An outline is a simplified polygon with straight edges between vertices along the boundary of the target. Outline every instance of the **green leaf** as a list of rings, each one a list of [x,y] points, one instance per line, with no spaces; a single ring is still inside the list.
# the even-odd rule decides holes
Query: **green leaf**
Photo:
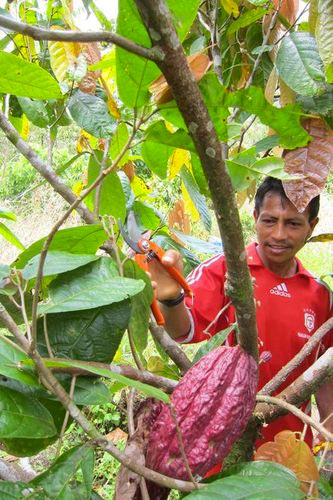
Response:
[[[149,101],[150,95],[148,88],[149,84],[159,75],[159,70],[155,64],[128,52],[116,46],[116,64],[117,86],[120,98],[125,105],[131,108],[140,108]],[[133,0],[119,0],[118,4],[117,33],[145,47],[151,47],[150,39],[135,5]]]
[[[161,220],[156,213],[153,207],[139,201],[135,201],[133,204],[133,210],[135,214],[135,218],[142,232],[148,229],[155,230],[161,225]]]
[[[98,249],[106,239],[105,233],[101,225],[97,224],[95,225],[78,226],[57,231],[50,246],[50,251],[60,251],[69,252],[75,254],[95,254]],[[31,258],[40,253],[46,238],[43,238],[35,242],[22,253],[18,257],[11,265],[19,269],[24,268],[27,263]]]
[[[135,346],[141,356],[147,346],[148,338],[148,331],[150,316],[150,307],[153,298],[153,294],[150,280],[145,272],[141,269],[138,266],[133,260],[128,260],[124,266],[124,276],[134,279],[139,279],[145,282],[146,286],[140,293],[131,298],[132,307],[129,328],[132,334]]]
[[[110,149],[110,155],[113,160],[119,155],[128,140],[129,136],[127,126],[124,122],[120,122],[118,126],[116,132],[112,138]],[[127,151],[118,164],[119,167],[123,166],[128,161],[129,151]]]
[[[302,107],[305,112],[318,114],[325,115],[329,114],[333,109],[333,90],[332,86],[327,86],[327,91],[321,95],[317,96],[296,96],[296,101],[301,104]]]
[[[62,494],[69,483],[79,469],[83,470],[82,471],[85,489],[85,498],[89,498],[92,486],[94,463],[94,451],[90,444],[86,444],[86,445],[74,447],[61,455],[48,470],[43,473],[32,480],[29,484],[36,487],[37,486],[42,487],[48,496],[48,497],[53,499],[62,498]]]
[[[35,125],[41,128],[44,128],[52,123],[56,119],[50,113],[48,108],[43,101],[39,100],[33,100],[29,98],[25,97],[19,97],[18,100],[21,107],[23,111],[29,120],[31,122]]]
[[[332,74],[330,74],[333,61],[333,5],[332,1],[322,0],[318,0],[316,3],[317,17],[315,34],[320,56],[325,66],[327,79],[329,83],[333,82]]]
[[[27,484],[23,482],[19,481],[12,482],[10,481],[2,481],[4,480],[0,481],[0,497],[2,496],[3,499],[9,500],[13,499],[14,500],[22,500],[22,498],[24,498],[23,492],[28,490],[27,489]]]
[[[254,9],[247,10],[244,14],[240,15],[237,19],[230,24],[227,31],[228,37],[240,29],[250,25],[254,23],[268,13],[272,9],[265,7],[258,7]]]
[[[120,219],[124,222],[126,215],[126,201],[121,182],[116,172],[112,172],[103,179],[100,190],[99,203],[99,209],[98,211],[99,215],[112,215],[116,220]],[[102,161],[102,151],[95,151],[95,155],[90,156],[88,171],[88,186],[94,182],[100,173],[101,169],[101,165],[98,161]],[[88,207],[93,211],[95,210],[95,206],[96,188],[86,197],[85,201]],[[110,166],[108,162],[106,166]]]
[[[206,203],[205,198],[200,192],[195,180],[190,172],[187,167],[183,166],[180,171],[181,177],[190,196],[193,202],[201,217],[202,222],[206,230],[210,232],[212,222],[210,214]]]
[[[26,61],[21,58],[10,53],[0,51],[0,92],[14,95],[39,99],[63,98],[63,97],[57,82],[48,72],[36,64]]]
[[[151,171],[157,175],[162,179],[165,179],[167,175],[168,163],[169,157],[171,156],[173,149],[172,147],[161,144],[150,142],[146,140],[142,146],[142,155],[145,162]]]
[[[106,103],[100,98],[91,94],[84,93],[79,90],[69,99],[68,108],[73,119],[78,125],[92,135],[98,138],[108,138],[114,133],[115,127],[115,120],[109,113]]]
[[[192,363],[194,364],[198,361],[204,356],[219,346],[223,345],[228,336],[235,328],[236,324],[232,324],[227,328],[216,334],[199,348],[194,357]]]
[[[196,149],[190,136],[185,130],[179,129],[174,132],[170,132],[167,128],[164,120],[159,120],[151,125],[146,131],[145,134],[146,141],[165,145],[170,146],[174,148],[179,148],[196,152]]]
[[[5,337],[0,337],[0,374],[6,377],[12,378],[26,384],[34,386],[39,386],[38,380],[31,370],[27,370],[23,368],[20,363],[22,359],[26,359],[26,354],[18,348],[15,344]]]
[[[4,237],[7,241],[21,250],[24,250],[25,248],[24,246],[14,234],[7,226],[0,222],[0,235]]]
[[[212,482],[204,488],[191,493],[185,498],[200,500],[243,500],[247,499],[260,500],[296,500],[304,499],[304,495],[300,488],[300,484],[296,477],[290,472],[286,468],[282,468],[279,464],[262,462],[251,462],[253,463],[244,464],[243,473],[241,468],[238,473]]]
[[[8,265],[2,264],[0,262],[0,281],[9,276],[10,272],[11,271],[9,266]]]
[[[172,233],[176,234],[177,237],[185,244],[195,251],[201,254],[214,255],[222,252],[223,248],[220,238],[210,237],[209,241],[205,241],[199,238],[189,235],[183,233],[172,228]]]
[[[256,154],[260,153],[260,152],[268,150],[278,146],[279,142],[279,136],[275,135],[271,135],[273,136],[268,136],[263,139],[259,141],[254,145],[256,149]]]
[[[307,96],[313,96],[321,94],[325,91],[325,75],[323,65],[319,55],[315,39],[310,33],[302,32],[290,32],[282,41],[277,54],[276,65],[280,76],[290,88],[300,95]]]
[[[78,377],[76,381],[74,394],[73,398],[75,403],[78,405],[88,406],[91,405],[102,405],[110,402],[111,399],[110,392],[106,385],[100,380],[96,378],[86,377]]]
[[[129,301],[127,300],[98,308],[80,311],[76,311],[57,314],[49,314],[46,316],[48,335],[54,354],[61,357],[110,363],[116,353],[130,318],[131,306]],[[39,350],[43,356],[48,356],[44,332],[44,325],[41,319],[37,323],[38,333],[38,344]]]
[[[309,140],[309,136],[300,124],[301,114],[300,106],[295,104],[290,104],[282,108],[277,108],[268,103],[261,88],[255,87],[250,87],[247,89],[241,90],[231,93],[225,93],[225,101],[224,105],[227,107],[238,107],[258,117],[262,123],[274,129],[280,137],[280,145],[288,149],[292,149],[306,145]]]
[[[51,359],[45,361],[46,366],[51,367],[74,367],[83,369],[89,372],[114,381],[119,382],[127,386],[132,387],[142,392],[148,396],[156,398],[167,403],[170,401],[169,396],[161,390],[148,385],[128,378],[116,372],[117,368],[117,364],[112,364],[111,367],[116,370],[113,372],[103,368],[99,368],[86,363],[72,360],[66,361],[65,360],[59,361],[60,360],[54,361]],[[29,359],[24,362],[29,365],[31,363]]]
[[[61,275],[52,282],[49,287],[49,302],[40,304],[38,310],[40,314],[75,311],[91,309],[110,304],[124,300],[140,292],[145,287],[144,282],[120,277],[115,263],[109,258],[105,257],[82,268],[77,269]]]
[[[16,220],[16,216],[13,212],[6,210],[8,209],[0,208],[0,218],[2,218],[14,221]]]
[[[0,387],[0,438],[32,438],[36,439],[40,438],[51,437],[56,434],[56,429],[51,415],[42,404],[35,399],[26,396],[18,392],[4,387]]]
[[[47,254],[43,269],[43,276],[50,276],[64,273],[83,266],[100,258],[99,256],[90,254],[83,255],[60,251],[49,251]],[[36,277],[39,265],[40,255],[36,255],[27,263],[22,272],[22,277],[26,280],[28,280]]]
[[[148,88],[149,84],[159,76],[160,72],[155,64],[117,47],[116,49],[117,83],[120,98],[126,106],[133,108],[141,107],[149,101],[150,95]],[[117,32],[121,35],[145,47],[151,47],[151,41],[133,0],[119,0],[119,10],[117,22]],[[176,0],[168,0],[167,4],[171,11],[177,32],[181,39],[185,37],[196,16],[200,0],[183,0],[181,3]]]

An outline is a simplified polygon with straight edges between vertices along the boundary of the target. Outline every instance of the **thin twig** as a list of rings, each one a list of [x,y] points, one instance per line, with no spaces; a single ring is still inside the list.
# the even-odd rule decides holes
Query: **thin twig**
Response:
[[[54,356],[49,338],[48,332],[47,321],[47,315],[46,313],[43,317],[43,327],[44,337],[48,353],[50,358],[54,358]]]
[[[154,321],[150,321],[149,326],[150,331],[155,340],[159,343],[168,355],[177,366],[183,374],[193,365],[190,360],[185,353],[181,348],[178,343],[171,338],[166,332],[163,327],[158,326]]]
[[[132,329],[129,326],[127,329],[129,342],[132,355],[136,365],[139,370],[144,370],[144,367],[138,354],[135,346]]]
[[[67,410],[65,414],[58,442],[57,449],[55,455],[55,460],[60,454],[60,452],[62,444],[64,434],[68,423],[69,415],[69,411]],[[70,399],[73,400],[76,382],[76,376],[72,376],[69,394]]]
[[[329,441],[333,441],[333,433],[329,432],[322,424],[316,421],[294,405],[289,403],[282,399],[278,397],[267,396],[259,394],[257,394],[256,399],[259,402],[276,405],[281,407],[291,413],[297,417],[303,422],[309,425],[315,429],[323,435]]]

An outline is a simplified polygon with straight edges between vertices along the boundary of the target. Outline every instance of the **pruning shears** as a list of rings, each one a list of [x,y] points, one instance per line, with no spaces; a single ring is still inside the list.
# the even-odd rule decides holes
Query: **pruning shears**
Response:
[[[145,271],[149,271],[149,264],[153,259],[157,259],[161,265],[179,284],[183,290],[185,295],[188,296],[193,297],[192,290],[180,272],[173,266],[167,266],[163,263],[162,258],[165,254],[164,250],[151,240],[142,235],[137,225],[133,212],[130,212],[127,221],[128,234],[125,230],[120,220],[118,222],[120,232],[128,246],[135,252],[134,261]],[[159,308],[156,298],[156,293],[154,290],[153,300],[151,306],[151,310],[155,318],[158,325],[164,325],[165,321],[162,313]]]

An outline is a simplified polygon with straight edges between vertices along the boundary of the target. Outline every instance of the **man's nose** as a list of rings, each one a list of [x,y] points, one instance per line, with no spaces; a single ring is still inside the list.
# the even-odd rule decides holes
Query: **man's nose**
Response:
[[[286,229],[284,224],[282,223],[284,222],[277,222],[274,226],[273,235],[272,233],[273,238],[280,241],[286,239]]]

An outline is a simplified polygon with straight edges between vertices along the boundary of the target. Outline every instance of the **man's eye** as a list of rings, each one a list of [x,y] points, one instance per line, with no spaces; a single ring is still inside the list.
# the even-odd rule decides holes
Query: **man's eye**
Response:
[[[270,224],[274,223],[274,220],[270,219],[263,219],[262,222],[266,224]]]
[[[289,225],[291,225],[293,227],[299,227],[301,224],[297,222],[293,221],[289,221]]]

